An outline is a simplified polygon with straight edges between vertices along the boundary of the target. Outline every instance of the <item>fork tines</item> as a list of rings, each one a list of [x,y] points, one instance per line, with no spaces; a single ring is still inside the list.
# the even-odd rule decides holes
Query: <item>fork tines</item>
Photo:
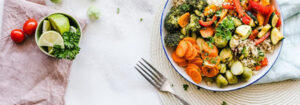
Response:
[[[136,70],[149,82],[155,87],[158,89],[159,89],[162,84],[165,80],[165,77],[155,68],[148,62],[145,59],[141,58],[142,60],[142,62],[140,61],[139,60],[135,67]]]

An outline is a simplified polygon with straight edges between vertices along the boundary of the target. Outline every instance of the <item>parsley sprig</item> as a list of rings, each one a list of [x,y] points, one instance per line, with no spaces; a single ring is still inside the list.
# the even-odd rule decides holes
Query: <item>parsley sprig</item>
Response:
[[[56,44],[53,48],[53,55],[57,58],[61,59],[65,59],[74,60],[77,54],[79,53],[80,49],[79,44],[78,46],[80,38],[81,34],[80,36],[80,30],[79,32],[78,28],[76,32],[67,32],[63,33],[62,37],[64,41],[64,46],[66,47],[62,48],[61,46],[57,45]]]
[[[234,22],[231,18],[232,17],[226,17],[218,26],[216,29],[216,36],[219,37],[227,39],[225,40],[229,40],[231,39],[233,30],[235,29]]]

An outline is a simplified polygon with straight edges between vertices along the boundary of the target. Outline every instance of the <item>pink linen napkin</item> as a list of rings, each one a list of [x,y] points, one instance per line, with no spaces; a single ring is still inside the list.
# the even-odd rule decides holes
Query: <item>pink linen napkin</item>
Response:
[[[21,29],[25,21],[30,18],[34,18],[38,21],[43,17],[51,13],[55,12],[55,10],[49,7],[44,6],[45,2],[44,0],[31,0],[27,1],[23,0],[5,0],[3,14],[2,27],[2,31],[0,35],[0,105],[64,105],[64,96],[65,94],[72,61],[66,60],[61,60],[50,57],[42,53],[39,49],[35,42],[34,36],[27,37],[24,43],[18,44],[14,43],[10,38],[10,34],[11,30],[16,29]],[[86,26],[84,21],[80,21],[82,28]]]

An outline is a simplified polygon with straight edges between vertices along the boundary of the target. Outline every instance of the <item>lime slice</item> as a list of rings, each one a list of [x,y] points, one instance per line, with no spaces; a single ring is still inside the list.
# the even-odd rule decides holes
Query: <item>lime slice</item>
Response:
[[[70,32],[72,32],[76,33],[77,31],[77,29],[73,26],[70,27]]]
[[[50,15],[48,18],[52,26],[56,31],[60,32],[60,34],[63,34],[64,32],[68,32],[70,28],[70,26],[69,19],[65,16],[61,14],[52,14],[54,15]]]
[[[48,53],[51,54],[53,53],[53,47],[48,47]]]
[[[53,47],[55,45],[59,45],[63,48],[64,48],[64,44],[62,36],[57,32],[55,31],[46,31],[48,32],[44,32],[41,36],[39,40],[38,45],[41,46]]]
[[[48,20],[44,20],[43,23],[43,33],[47,31],[51,30],[50,22]]]

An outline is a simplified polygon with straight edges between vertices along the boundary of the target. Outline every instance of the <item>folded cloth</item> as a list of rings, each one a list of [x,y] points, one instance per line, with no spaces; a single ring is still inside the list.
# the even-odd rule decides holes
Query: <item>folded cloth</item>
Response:
[[[276,82],[291,79],[300,79],[300,62],[297,60],[300,60],[300,32],[299,28],[300,20],[300,14],[298,14],[300,11],[300,1],[290,0],[278,0],[278,3],[281,10],[281,14],[283,15],[284,21],[284,37],[285,37],[282,48],[281,53],[277,61],[267,75],[257,82],[257,84],[264,83]]]
[[[10,37],[10,31],[14,29],[21,29],[25,21],[30,18],[34,19],[39,20],[43,17],[48,15],[52,13],[57,11],[47,6],[41,5],[46,3],[41,0],[30,0],[31,2],[23,0],[5,0],[2,21],[2,31],[0,35],[0,105],[30,105],[34,104],[43,105],[64,105],[64,96],[65,94],[72,61],[66,60],[61,60],[50,57],[42,53],[38,47],[35,42],[34,36],[27,37],[25,41],[21,44],[17,44],[12,41]],[[85,22],[79,20],[81,27],[85,27]],[[37,1],[35,3],[31,1]]]

